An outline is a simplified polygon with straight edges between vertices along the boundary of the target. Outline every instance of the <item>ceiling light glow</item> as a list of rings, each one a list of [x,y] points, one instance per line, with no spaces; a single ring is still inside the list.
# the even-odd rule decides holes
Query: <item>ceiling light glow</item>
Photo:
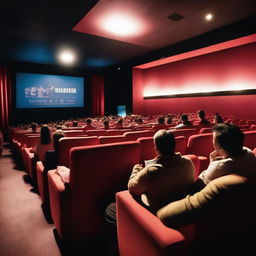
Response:
[[[73,64],[75,62],[76,58],[76,57],[73,51],[69,50],[63,50],[59,52],[58,57],[60,62],[64,64]]]
[[[211,13],[208,13],[205,17],[206,20],[208,21],[212,20],[213,16]]]
[[[104,30],[118,36],[131,36],[136,35],[140,33],[142,29],[142,24],[132,16],[116,14],[113,15],[113,14],[106,17],[102,20],[102,26]]]

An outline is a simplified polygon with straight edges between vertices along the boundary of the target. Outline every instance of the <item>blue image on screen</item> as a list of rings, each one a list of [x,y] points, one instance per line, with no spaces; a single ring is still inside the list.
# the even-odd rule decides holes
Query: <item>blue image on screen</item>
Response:
[[[16,73],[16,108],[45,108],[68,107],[84,107],[84,78],[80,77],[75,77],[56,75],[35,74],[29,73]]]
[[[120,116],[125,117],[126,115],[126,106],[124,105],[121,105],[117,106],[117,115]]]

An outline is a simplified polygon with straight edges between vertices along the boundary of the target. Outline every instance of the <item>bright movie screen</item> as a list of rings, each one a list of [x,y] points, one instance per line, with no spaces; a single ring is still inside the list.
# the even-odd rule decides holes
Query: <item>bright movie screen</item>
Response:
[[[67,108],[72,107],[84,107],[84,78],[80,77],[76,77],[57,75],[36,74],[28,73],[16,73],[16,108],[54,108],[63,107]]]

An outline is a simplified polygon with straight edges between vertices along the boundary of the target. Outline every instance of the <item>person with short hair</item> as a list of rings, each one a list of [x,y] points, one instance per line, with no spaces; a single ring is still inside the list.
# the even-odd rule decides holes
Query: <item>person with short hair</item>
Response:
[[[207,169],[199,175],[199,179],[203,180],[204,183],[207,184],[212,180],[225,175],[230,174],[238,174],[244,176],[256,175],[256,158],[253,152],[249,148],[243,147],[244,139],[244,135],[240,129],[236,125],[221,123],[223,124],[218,124],[213,127],[213,143],[215,150],[210,155],[210,163]]]
[[[109,125],[109,121],[106,119],[103,121],[104,129],[106,129],[106,130],[110,128]]]
[[[220,123],[224,123],[222,118],[219,113],[216,113],[214,117],[214,119],[213,123],[216,124]]]
[[[204,110],[199,110],[197,113],[198,116],[200,121],[199,120],[199,125],[210,125],[210,122],[206,119]]]
[[[193,126],[191,122],[188,120],[188,116],[186,114],[182,114],[180,118],[181,121],[182,122],[173,128],[178,129],[189,128]]]
[[[165,123],[165,118],[163,116],[159,116],[161,117],[158,117],[157,122],[158,123],[153,126],[153,129],[157,130],[164,129],[168,129],[168,127]]]
[[[31,123],[31,128],[33,133],[36,133],[37,129],[37,124],[34,122]]]
[[[141,199],[145,206],[149,207],[153,211],[161,207],[171,201],[176,200],[187,194],[190,187],[194,182],[194,166],[191,160],[175,152],[175,139],[171,131],[164,130],[160,130],[154,134],[154,142],[156,151],[158,155],[157,156],[152,163],[144,167],[140,164],[136,164],[134,167],[128,183],[128,189],[131,194],[141,196]]]

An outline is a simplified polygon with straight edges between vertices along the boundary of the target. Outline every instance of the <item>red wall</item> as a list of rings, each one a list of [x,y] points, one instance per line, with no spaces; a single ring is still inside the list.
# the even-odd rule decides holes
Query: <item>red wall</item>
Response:
[[[133,113],[150,114],[154,114],[178,112],[189,112],[196,111],[201,108],[208,112],[219,112],[222,114],[233,114],[241,118],[256,118],[256,95],[213,96],[207,97],[174,98],[162,99],[143,99],[143,96],[161,95],[182,93],[203,92],[206,90],[212,91],[216,91],[250,89],[256,89],[256,42],[216,52],[162,65],[146,69],[140,69],[134,68],[133,87]]]

